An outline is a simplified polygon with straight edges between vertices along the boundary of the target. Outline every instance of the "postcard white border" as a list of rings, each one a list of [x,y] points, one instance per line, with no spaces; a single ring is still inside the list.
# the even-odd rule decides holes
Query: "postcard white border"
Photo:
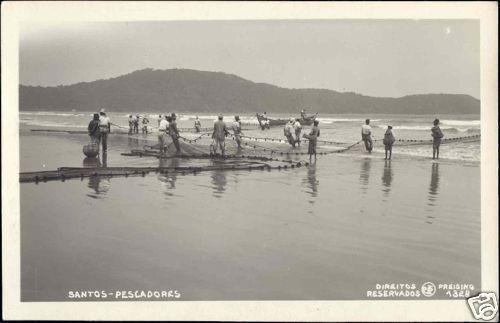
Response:
[[[211,20],[286,19],[479,19],[481,34],[481,125],[482,129],[481,156],[481,234],[482,289],[498,293],[498,184],[498,130],[497,126],[498,114],[498,50],[497,35],[498,19],[496,2],[339,2],[249,2],[69,2],[2,2],[2,39],[1,43],[2,85],[2,247],[3,311],[4,319],[73,320],[156,320],[324,321],[468,321],[473,319],[465,300],[401,301],[244,301],[216,302],[209,301],[155,302],[46,302],[32,303],[20,302],[20,244],[19,179],[18,92],[18,65],[19,23],[27,21],[47,22],[56,21],[104,21]]]

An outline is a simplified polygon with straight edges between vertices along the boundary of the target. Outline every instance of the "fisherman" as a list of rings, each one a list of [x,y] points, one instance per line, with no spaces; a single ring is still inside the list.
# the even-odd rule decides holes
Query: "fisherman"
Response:
[[[177,127],[176,119],[176,115],[177,114],[173,113],[171,115],[171,120],[169,124],[169,133],[176,148],[176,153],[180,153],[181,152],[179,140],[180,135]]]
[[[135,126],[137,121],[137,117],[135,115],[131,115],[131,117],[129,117],[129,125],[131,122],[131,134],[135,134]]]
[[[232,128],[234,135],[236,143],[237,141],[238,149],[240,149],[242,148],[241,143],[241,135],[243,134],[241,130],[241,123],[240,118],[237,114],[234,118],[235,118],[235,120],[232,125]]]
[[[201,123],[198,116],[196,116],[194,124],[195,132],[199,133],[201,130]]]
[[[164,119],[162,115],[160,114],[159,114],[157,122],[158,122],[158,126],[159,128],[162,119]]]
[[[169,123],[166,117],[162,117],[162,118],[159,123],[158,132],[158,137],[160,149],[160,154],[163,155],[166,151],[165,152],[165,147],[167,132],[169,127]]]
[[[317,138],[320,136],[320,132],[319,125],[318,127],[319,122],[318,120],[314,120],[313,125],[309,134],[307,137],[309,140],[308,153],[310,157],[310,163],[312,159],[312,155],[314,154],[315,160],[316,163]]]
[[[366,119],[365,121],[365,125],[362,126],[361,132],[362,140],[365,144],[365,148],[370,154],[373,148],[373,144],[371,136],[371,128],[369,124],[370,124],[370,119]]]
[[[439,149],[441,142],[441,140],[444,136],[439,126],[440,121],[439,119],[435,119],[433,123],[435,125],[434,126],[431,130],[431,134],[433,138],[433,159],[439,159]]]
[[[218,147],[220,148],[222,157],[226,156],[225,155],[225,138],[229,133],[226,126],[225,122],[223,120],[223,116],[224,115],[220,114],[218,115],[218,119],[214,124],[214,128],[212,136],[213,141],[213,153],[215,154],[217,150],[217,146]]]
[[[109,117],[106,116],[105,109],[101,108],[99,115],[99,126],[100,138],[100,142],[102,145],[103,153],[108,151],[107,150],[107,143],[108,135],[110,132],[111,121],[110,121]]]
[[[148,133],[148,129],[149,119],[145,116],[144,115],[142,122],[142,131],[143,135],[145,133],[147,134]]]
[[[135,117],[134,122],[134,133],[138,134],[139,132],[139,125],[140,117],[138,113]]]
[[[301,111],[301,118],[304,120],[307,118],[306,111],[307,110],[303,109]]]
[[[129,115],[128,121],[129,125],[129,130],[128,134],[131,135],[133,133],[134,121],[132,115]]]
[[[301,140],[300,138],[302,127],[301,123],[299,118],[297,118],[294,123],[293,126],[295,134],[296,139],[295,140],[298,146],[300,146],[300,142]]]
[[[295,139],[293,138],[292,131],[293,125],[295,121],[294,118],[290,118],[289,122],[286,123],[284,129],[284,134],[290,144],[295,148]]]
[[[267,129],[265,128],[270,129],[270,122],[267,116],[267,114],[265,110],[262,116],[263,122],[263,128],[265,129]]]
[[[385,160],[389,159],[390,160],[391,160],[392,154],[392,148],[395,141],[395,138],[392,131],[392,126],[389,125],[384,135],[383,143],[385,147]],[[389,158],[388,155],[388,151],[389,153]]]
[[[99,145],[100,136],[99,127],[99,114],[95,113],[93,116],[93,120],[91,120],[88,126],[88,133],[91,139],[91,142],[95,144]]]

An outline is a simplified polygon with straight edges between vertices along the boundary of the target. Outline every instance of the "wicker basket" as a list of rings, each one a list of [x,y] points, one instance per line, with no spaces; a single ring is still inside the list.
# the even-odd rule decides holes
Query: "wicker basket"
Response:
[[[83,153],[88,157],[96,157],[99,153],[99,145],[96,143],[90,143],[88,144],[83,146]]]

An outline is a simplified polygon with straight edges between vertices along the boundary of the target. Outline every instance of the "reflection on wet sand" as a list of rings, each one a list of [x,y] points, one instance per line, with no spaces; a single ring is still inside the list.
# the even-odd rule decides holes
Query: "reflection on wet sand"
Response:
[[[364,158],[361,164],[360,176],[359,179],[361,186],[361,190],[363,194],[366,194],[366,192],[368,188],[370,172],[371,164],[371,158]]]
[[[165,183],[167,188],[170,189],[175,189],[175,185],[177,178],[177,173],[174,171],[169,171],[168,173],[164,174],[159,174],[158,178],[161,182]],[[179,166],[179,159],[177,158],[160,158],[159,161],[159,167],[165,167],[174,168]],[[173,196],[173,194],[167,190],[165,193],[168,196]]]
[[[225,191],[225,187],[227,183],[226,172],[227,171],[221,170],[214,170],[211,175],[212,179],[213,196],[217,198],[220,198]]]
[[[109,189],[110,185],[110,180],[101,176],[90,176],[87,187],[92,190],[87,196],[94,198],[102,198],[106,194]],[[83,167],[96,168],[103,167],[107,167],[107,153],[102,153],[101,156],[102,161],[98,158],[92,158],[88,157],[83,160]]]
[[[431,224],[432,224],[433,219],[435,219],[434,213],[434,207],[438,196],[439,182],[439,163],[432,163],[431,178],[431,180],[428,193],[428,201],[427,205],[431,207],[431,208],[427,210],[433,215],[428,215],[426,216],[427,220],[426,223]]]
[[[429,201],[428,205],[433,206],[434,206],[434,202],[437,200],[439,184],[439,163],[433,163],[432,165],[431,176],[431,180],[428,195],[428,201]]]
[[[391,160],[385,160],[384,168],[383,172],[382,181],[383,186],[382,191],[383,191],[386,198],[389,194],[391,189],[391,185],[393,178],[393,173],[391,167]]]
[[[310,164],[308,168],[307,176],[303,181],[303,183],[307,184],[307,185],[309,189],[305,191],[313,197],[317,197],[318,195],[318,189],[319,181],[316,176],[316,164]],[[310,199],[310,203],[314,203],[314,199]]]
[[[99,158],[93,157],[86,157],[83,161],[83,167],[92,168],[102,167],[101,166],[101,164]]]

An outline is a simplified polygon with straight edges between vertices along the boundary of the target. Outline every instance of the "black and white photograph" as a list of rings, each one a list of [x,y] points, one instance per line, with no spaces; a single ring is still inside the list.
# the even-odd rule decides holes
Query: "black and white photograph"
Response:
[[[14,53],[4,57],[4,32],[2,27],[2,71],[12,56],[14,79],[2,73],[2,86],[13,90],[2,97],[2,174],[12,178],[10,187],[2,178],[2,201],[14,193],[17,216],[2,207],[2,230],[18,240],[3,241],[3,258],[16,259],[15,275],[2,278],[14,281],[16,310],[9,311],[12,319],[74,318],[81,305],[96,306],[153,306],[158,313],[169,306],[193,304],[243,302],[267,304],[307,301],[322,302],[321,316],[258,316],[256,307],[246,316],[207,316],[212,319],[249,320],[417,320],[433,313],[394,312],[394,316],[356,316],[356,306],[335,319],[326,304],[371,303],[374,311],[386,301],[420,305],[428,301],[447,301],[460,310],[439,313],[434,321],[498,321],[498,254],[484,248],[498,248],[498,187],[484,179],[498,181],[497,108],[497,55],[484,49],[484,42],[498,52],[497,37],[471,7],[463,3],[456,18],[434,15],[412,19],[411,4],[398,6],[403,14],[395,17],[307,16],[290,2],[253,4],[277,12],[277,17],[211,14],[211,3],[200,4],[199,16],[160,15],[175,4],[182,13],[195,3],[148,4],[112,2],[94,5],[90,2],[68,3],[67,18],[63,4],[27,2],[26,7],[11,2],[2,7],[2,16],[16,11]],[[37,305],[47,304],[54,311],[70,304],[75,310],[67,316],[45,316]],[[497,25],[497,3],[478,2],[478,12],[494,13],[484,20]],[[296,3],[315,12],[343,5],[329,3]],[[176,319],[204,319],[203,312],[192,309],[191,316],[179,315]],[[38,9],[53,12],[46,20],[32,17]],[[126,317],[117,312],[109,319],[139,319],[140,312]],[[22,306],[30,306],[42,316],[29,316]],[[297,15],[278,15],[287,6]],[[6,213],[17,223],[13,227],[5,222]],[[86,313],[85,319],[106,319]],[[78,10],[94,19],[75,16]],[[397,310],[384,307],[385,315]],[[109,16],[115,7],[117,17]]]

